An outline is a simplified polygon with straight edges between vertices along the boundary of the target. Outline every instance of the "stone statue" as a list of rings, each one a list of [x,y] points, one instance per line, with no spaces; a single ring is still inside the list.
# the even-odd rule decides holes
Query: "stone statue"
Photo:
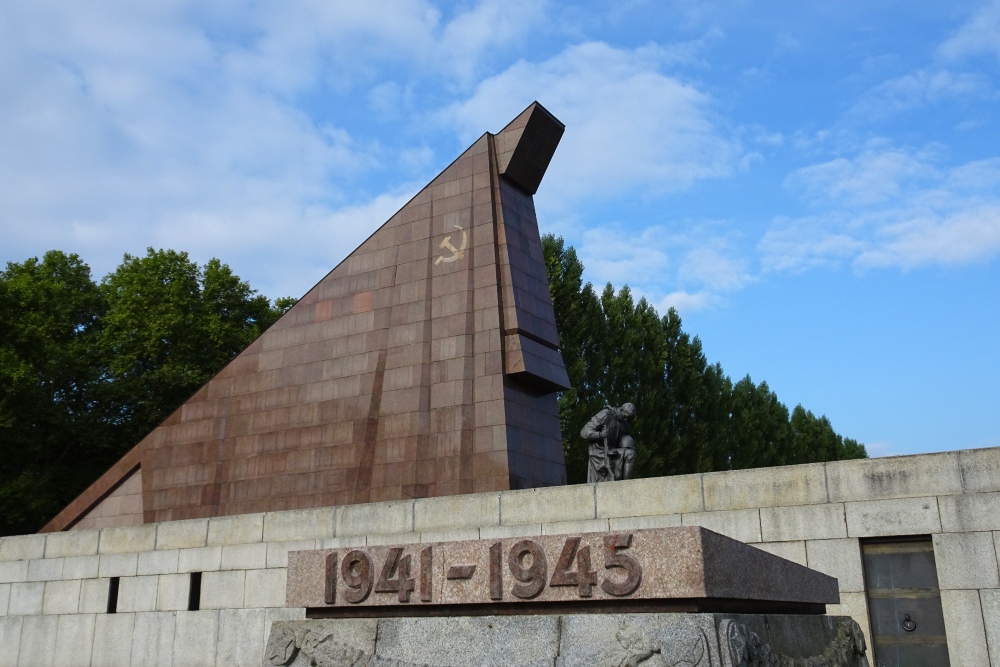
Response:
[[[636,455],[635,443],[632,437],[628,435],[636,410],[634,404],[626,403],[617,408],[608,406],[593,417],[582,429],[580,436],[589,442],[588,482],[604,482],[633,478]]]

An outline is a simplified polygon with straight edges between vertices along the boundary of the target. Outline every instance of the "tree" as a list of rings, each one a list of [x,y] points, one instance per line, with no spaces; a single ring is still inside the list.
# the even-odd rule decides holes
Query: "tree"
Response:
[[[149,249],[144,257],[126,255],[122,264],[102,282],[101,287],[107,306],[99,342],[102,353],[108,361],[113,397],[113,419],[124,441],[133,445],[153,429],[267,328],[289,307],[272,307],[269,301],[232,273],[230,268],[213,257],[202,269],[183,252]]]
[[[719,365],[707,362],[700,340],[683,332],[680,315],[672,308],[661,318],[643,298],[635,302],[627,286],[616,291],[609,283],[598,297],[591,284],[583,282],[583,266],[572,247],[566,247],[563,239],[548,235],[541,238],[562,352],[572,388],[558,396],[568,481],[581,483],[586,477],[586,447],[578,433],[583,424],[607,403],[635,402],[637,411],[633,432],[639,445],[636,476],[667,475],[867,456],[863,445],[835,434],[826,417],[818,419],[800,407],[791,415],[765,383],[756,386],[748,376],[734,385]]]
[[[106,367],[95,346],[104,305],[97,285],[91,280],[89,267],[75,255],[50,250],[40,262],[36,257],[21,263],[9,263],[0,274],[0,457],[0,534],[22,533],[37,529],[41,517],[51,516],[96,474],[93,462],[106,447],[107,428],[101,421],[98,407]]]
[[[33,532],[83,490],[296,302],[291,298],[278,299],[273,305],[216,258],[200,267],[181,252],[149,249],[144,257],[125,256],[123,263],[99,285],[92,281],[89,268],[75,255],[52,251],[19,264],[10,262],[0,276],[0,471],[0,535]]]

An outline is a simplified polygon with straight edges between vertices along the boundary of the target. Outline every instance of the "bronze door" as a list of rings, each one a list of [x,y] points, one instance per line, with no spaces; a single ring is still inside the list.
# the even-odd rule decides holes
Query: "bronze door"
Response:
[[[949,663],[942,610],[932,542],[929,538],[910,540],[869,542],[861,544],[872,635],[871,640],[876,667],[947,667]]]

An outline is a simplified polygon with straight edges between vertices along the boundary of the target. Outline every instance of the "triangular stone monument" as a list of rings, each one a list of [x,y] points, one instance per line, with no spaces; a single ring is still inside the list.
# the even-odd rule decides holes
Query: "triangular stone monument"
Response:
[[[43,529],[49,531],[546,486],[566,483],[555,392],[567,387],[532,200],[565,127],[536,102],[496,135],[485,134],[322,280],[272,326]]]

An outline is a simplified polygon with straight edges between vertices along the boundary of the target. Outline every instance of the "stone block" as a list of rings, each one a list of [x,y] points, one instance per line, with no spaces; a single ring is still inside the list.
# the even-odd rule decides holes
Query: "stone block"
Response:
[[[254,543],[263,541],[264,513],[255,514],[214,517],[209,520],[207,545],[211,546]]]
[[[117,609],[123,612],[147,612],[156,610],[157,590],[157,583],[158,577],[154,575],[148,576],[126,577],[120,578]]]
[[[479,528],[457,528],[443,530],[421,531],[419,534],[419,542],[426,542],[457,541],[468,540],[477,540],[481,537]]]
[[[29,561],[27,577],[27,581],[49,581],[62,579],[63,567],[64,562],[62,558],[54,558],[52,559],[41,559]]]
[[[157,525],[156,534],[156,549],[160,550],[167,549],[177,549],[202,547],[207,545],[208,519],[192,519],[193,520],[163,522]]]
[[[366,536],[346,536],[342,537],[327,538],[320,540],[315,540],[316,548],[332,548],[355,547],[361,547],[367,545]],[[291,545],[287,551],[297,550],[300,547],[291,548]],[[274,567],[269,560],[269,567]],[[299,543],[284,543],[290,545]]]
[[[218,630],[219,613],[214,611],[181,611],[176,613],[176,626],[173,647],[173,667],[203,667],[207,664],[213,664],[215,659]]]
[[[572,534],[592,532],[607,532],[609,520],[605,518],[576,521],[568,521],[548,523],[542,523],[542,535],[557,535]]]
[[[588,667],[593,665],[638,664],[649,653],[661,665],[721,665],[714,617],[704,614],[658,614],[584,615],[563,615],[560,631],[558,658],[560,667]],[[631,641],[620,641],[627,636]]]
[[[23,582],[27,580],[29,560],[0,562],[0,583]]]
[[[6,615],[7,613],[10,596],[11,584],[7,583],[5,584],[0,584],[0,616]]]
[[[105,578],[100,578],[96,579],[89,579],[81,581],[79,613],[91,613],[98,614],[105,613],[108,607],[109,587],[109,579]]]
[[[699,512],[704,510],[702,495],[702,474],[694,474],[652,478],[626,480],[596,485],[596,510],[598,518],[617,518],[679,514],[687,512]]]
[[[157,580],[156,611],[176,611],[188,609],[191,586],[191,573],[173,574],[158,575]]]
[[[267,545],[263,543],[254,543],[252,544],[228,545],[222,547],[221,569],[226,570],[239,569],[243,570],[265,568],[267,563]]]
[[[157,526],[152,524],[124,526],[101,529],[100,533],[99,554],[111,554],[134,553],[153,550],[156,543]]]
[[[43,598],[45,582],[28,582],[24,583],[11,583],[10,598],[8,605],[8,615],[36,616],[42,613]]]
[[[963,488],[965,493],[975,493],[1000,491],[1000,448],[993,447],[989,448],[965,450],[957,452],[964,485]]]
[[[65,579],[86,579],[98,577],[100,556],[92,555],[94,556],[85,556],[67,557],[64,559],[62,577]]]
[[[18,659],[23,622],[23,617],[19,616],[0,616],[0,649],[0,667],[16,667]]]
[[[831,577],[787,561],[700,527],[682,527],[632,532],[627,552],[635,564],[629,589],[617,592],[607,586],[614,578],[612,574],[586,596],[593,601],[618,600],[627,595],[630,602],[641,599],[686,598],[750,599],[824,604],[839,601],[837,582]],[[434,591],[432,603],[437,605],[490,604],[491,554],[519,558],[522,538],[508,538],[497,545],[495,540],[409,545],[399,554],[390,554],[390,547],[368,547],[361,552],[377,571],[385,563],[401,555],[413,563],[420,563],[426,553],[433,553],[433,568],[421,589]],[[324,592],[331,550],[296,551],[289,555],[286,605],[294,607],[325,607]],[[515,600],[520,605],[578,601],[582,592],[575,586],[562,586],[558,584],[536,590],[529,600]],[[542,550],[536,557],[555,566],[567,551],[567,535],[533,537],[531,550]],[[370,595],[352,604],[347,596],[338,594],[331,605],[357,610],[366,607],[392,606],[402,609],[397,595],[377,589]],[[583,533],[575,548],[581,553],[607,554],[603,533]],[[460,582],[446,579],[453,566],[470,569]],[[350,549],[333,550],[333,558],[342,566]],[[500,592],[504,601],[515,601],[506,593]],[[417,565],[412,565],[410,570],[415,576]]]
[[[500,525],[500,493],[480,493],[477,494],[418,499],[413,502],[413,530],[421,532],[434,531],[441,531],[464,528],[476,528],[489,525]]]
[[[996,588],[1000,587],[1000,576],[992,533],[986,532],[937,534],[933,536],[934,553],[940,589],[965,589]]]
[[[59,616],[30,616],[23,619],[18,663],[19,667],[62,667],[55,664],[55,648]]]
[[[0,538],[0,561],[8,561],[40,559],[44,557],[46,535],[36,535],[11,536]]]
[[[154,612],[135,615],[134,625],[131,648],[131,667],[172,667],[172,663],[175,628],[175,612]]]
[[[94,640],[91,658],[91,667],[122,667],[130,664],[135,620],[135,615],[128,613],[117,613],[115,614],[98,614],[95,618]]]
[[[228,667],[259,667],[264,650],[266,612],[262,609],[230,609],[219,612],[218,641],[216,651],[215,664]]]
[[[76,614],[79,608],[81,588],[81,580],[67,580],[65,581],[50,581],[44,583],[42,614]]]
[[[859,501],[958,494],[962,493],[962,479],[957,451],[937,454],[927,454],[830,462],[826,464],[827,479],[831,502]]]
[[[840,604],[827,605],[827,616],[845,616],[853,618],[859,625],[864,633],[869,651],[868,655],[871,656],[871,633],[866,594],[862,592],[842,592]]]
[[[178,573],[193,572],[207,572],[217,570],[221,567],[221,557],[222,547],[214,546],[189,549],[182,549],[178,551]]]
[[[302,539],[315,539],[335,536],[334,529],[335,509],[331,507],[314,509],[267,513],[264,518],[263,529],[263,540],[267,542],[278,541],[288,541]]]
[[[936,533],[941,532],[940,520],[936,498],[931,497],[903,498],[902,499],[844,503],[849,537],[871,537]]]
[[[762,539],[766,541],[781,542],[799,540],[833,539],[847,537],[847,530],[844,505],[840,503],[817,505],[806,505],[786,507],[761,507],[760,512]]]
[[[705,474],[703,479],[705,511],[711,511],[828,503],[824,463],[789,466],[738,470]]]
[[[725,666],[749,664],[743,648],[756,647],[750,654],[753,664],[861,665],[864,640],[851,618],[801,615],[739,615],[668,613],[610,614],[403,618],[282,621],[272,624],[265,653],[270,663],[299,667],[339,664],[448,665],[455,667],[578,667],[638,665],[674,665]]]
[[[614,517],[609,519],[609,529],[613,531],[628,530],[674,527],[682,525],[681,514],[669,514],[665,515],[625,517],[618,518]]]
[[[98,576],[103,577],[118,577],[135,576],[137,573],[138,554],[134,553],[123,554],[103,555],[99,556],[99,569]]]
[[[945,496],[938,497],[938,504],[941,520],[941,527],[944,532],[963,532],[1000,530],[1000,493],[972,493],[963,495]]]
[[[346,506],[338,508],[336,519],[336,537],[353,535],[384,535],[414,532],[414,504],[411,500]],[[325,537],[320,534],[312,537]],[[309,534],[301,537],[310,537]]]
[[[530,537],[542,535],[542,528],[540,523],[535,523],[531,524],[523,524],[492,526],[488,526],[480,528],[480,539],[504,539],[510,537]]]
[[[864,592],[864,583],[861,554],[858,540],[853,538],[826,540],[811,540],[806,542],[807,567],[837,578],[839,583],[839,590],[843,592]]]
[[[273,569],[250,570],[246,571],[246,578],[244,608],[252,608],[281,607],[285,605],[285,595],[287,570],[283,568],[271,568]]]
[[[949,660],[951,665],[958,666],[990,665],[989,654],[987,646],[983,615],[979,592],[974,590],[941,590],[941,599],[948,646]]]
[[[289,551],[316,549],[320,540],[311,539],[313,540],[301,540],[285,542],[275,542],[267,543],[267,556],[266,567],[270,568],[287,566],[287,555]],[[365,546],[365,536],[357,536],[353,539],[360,541],[360,544],[342,544],[330,545],[330,548],[339,548],[342,546]],[[337,542],[339,538],[328,538],[322,542],[328,541]]]
[[[145,552],[138,554],[137,571],[137,575],[173,574],[178,572],[179,556],[179,550],[164,550],[160,551]]]
[[[758,544],[754,544],[754,547],[773,554],[804,566],[808,566],[806,550],[804,541],[791,541],[787,542],[763,542]]]
[[[80,556],[92,556],[97,554],[99,537],[99,531],[93,530],[56,532],[47,534],[45,544],[45,558],[54,558]]]
[[[577,521],[597,518],[596,508],[595,484],[586,484],[508,491],[500,493],[501,515],[501,525],[513,525],[533,523],[568,521]]]
[[[206,572],[202,576],[201,601],[201,609],[235,609],[242,608],[244,603],[245,571],[239,570]]]
[[[405,533],[384,533],[368,535],[366,541],[367,546],[380,545],[405,544],[415,544],[421,542],[421,533],[413,532]]]
[[[452,659],[445,662],[456,667],[524,665],[539,665],[559,653],[560,617],[553,615],[531,617],[531,623],[523,617],[491,617],[489,621],[473,617],[407,619],[409,618],[385,619],[378,623],[378,655],[410,664],[443,664],[442,657],[447,656]]]
[[[681,518],[683,526],[700,526],[745,543],[754,543],[761,542],[761,531],[759,513],[758,509],[746,509],[683,514]]]
[[[270,632],[270,628],[271,624],[278,621],[301,620],[305,619],[305,608],[289,608],[281,607],[279,608],[269,608],[265,609],[265,621],[267,632]]]
[[[991,664],[997,664],[1000,660],[1000,589],[979,590],[981,607],[983,614],[986,635],[989,655],[991,656]]]
[[[54,664],[60,667],[89,667],[91,663],[91,657],[93,645],[95,628],[95,614],[73,614],[59,617],[56,632],[56,640],[54,656]]]

